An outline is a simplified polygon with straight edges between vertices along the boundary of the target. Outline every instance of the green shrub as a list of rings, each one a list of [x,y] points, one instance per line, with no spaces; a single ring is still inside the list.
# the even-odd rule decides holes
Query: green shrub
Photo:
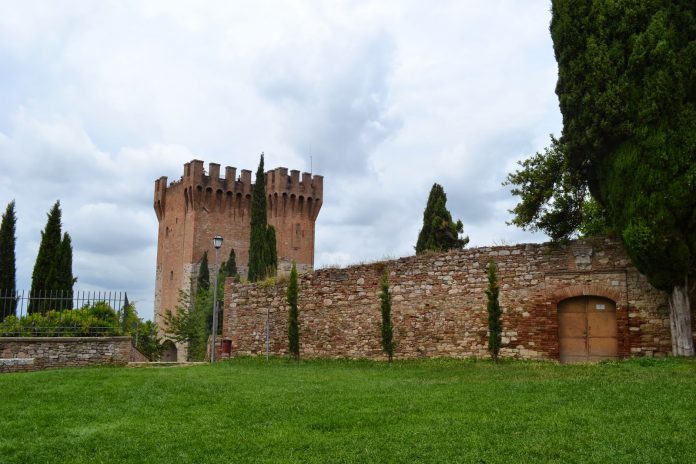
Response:
[[[20,336],[110,336],[123,335],[118,313],[105,302],[97,302],[79,309],[61,311],[51,310],[44,313],[32,313],[20,318],[13,316],[6,318],[0,325],[0,336],[9,337]]]

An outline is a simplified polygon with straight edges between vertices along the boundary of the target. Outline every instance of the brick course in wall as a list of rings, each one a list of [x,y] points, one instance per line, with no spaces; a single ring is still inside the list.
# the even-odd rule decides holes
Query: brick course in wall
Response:
[[[619,356],[663,356],[671,352],[666,294],[653,288],[631,264],[620,243],[610,239],[572,241],[568,245],[532,244],[475,248],[439,254],[430,254],[339,269],[325,269],[301,276],[299,297],[301,353],[302,357],[342,357],[384,359],[380,343],[379,279],[384,270],[388,271],[393,302],[392,314],[397,358],[434,357],[487,357],[486,265],[492,259],[499,267],[500,300],[503,311],[503,357],[559,360],[558,303],[568,298],[587,295],[609,298],[616,303]],[[270,353],[287,354],[287,307],[285,298],[286,284],[267,286],[235,283],[228,279],[225,289],[223,337],[232,341],[233,354],[265,354],[265,332],[267,316],[270,323]]]
[[[130,337],[7,337],[0,339],[0,372],[13,372],[46,369],[44,368],[75,367],[108,364],[126,365],[130,359],[132,346]]]

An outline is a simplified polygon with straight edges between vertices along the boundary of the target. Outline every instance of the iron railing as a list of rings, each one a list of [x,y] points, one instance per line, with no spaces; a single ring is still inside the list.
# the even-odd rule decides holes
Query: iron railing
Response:
[[[81,335],[94,336],[107,336],[118,335],[125,331],[126,317],[126,309],[129,304],[126,292],[116,291],[67,291],[51,290],[31,292],[23,291],[0,290],[0,336],[77,336]],[[94,308],[96,304],[100,308],[89,310],[85,308]],[[14,315],[17,319],[7,319]]]

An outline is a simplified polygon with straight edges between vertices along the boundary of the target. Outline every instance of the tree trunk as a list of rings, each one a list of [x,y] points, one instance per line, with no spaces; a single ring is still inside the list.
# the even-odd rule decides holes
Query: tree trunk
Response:
[[[685,279],[684,284],[674,287],[669,297],[669,310],[673,356],[687,356],[692,357],[695,355],[691,319],[691,311],[688,290],[688,279]]]

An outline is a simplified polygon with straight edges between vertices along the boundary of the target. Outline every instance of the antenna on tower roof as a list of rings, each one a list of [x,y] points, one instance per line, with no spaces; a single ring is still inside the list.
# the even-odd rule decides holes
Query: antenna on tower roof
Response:
[[[311,154],[310,157],[310,174],[313,174],[313,162]]]

